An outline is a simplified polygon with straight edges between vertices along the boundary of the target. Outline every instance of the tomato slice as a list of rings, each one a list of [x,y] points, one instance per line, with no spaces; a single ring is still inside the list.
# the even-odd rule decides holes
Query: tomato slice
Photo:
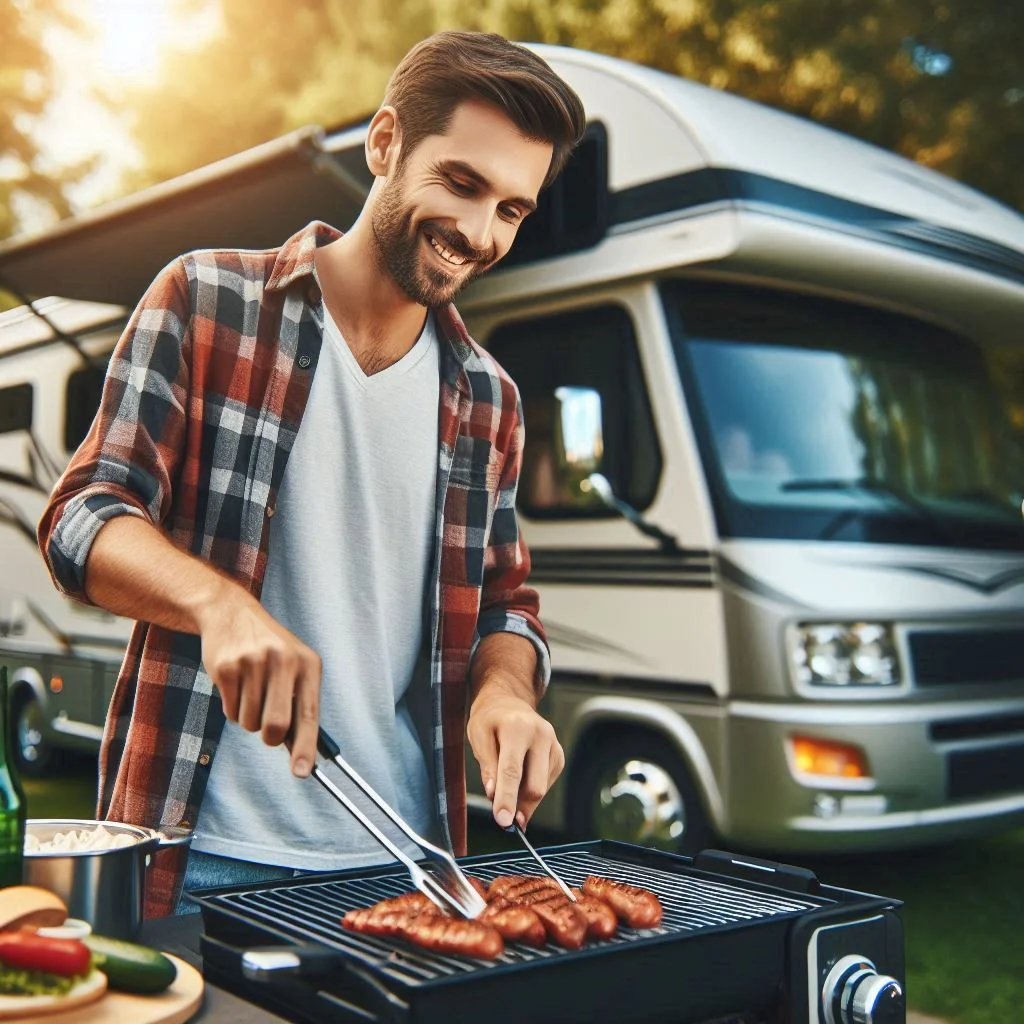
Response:
[[[53,938],[39,935],[29,930],[0,932],[0,963],[11,967],[44,972],[66,977],[88,974],[91,964],[91,952],[83,943],[76,939]]]

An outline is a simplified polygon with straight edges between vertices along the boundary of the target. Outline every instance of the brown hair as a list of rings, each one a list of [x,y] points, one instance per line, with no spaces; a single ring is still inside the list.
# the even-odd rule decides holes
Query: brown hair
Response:
[[[395,107],[402,138],[401,163],[426,136],[446,133],[458,105],[469,100],[481,100],[502,110],[527,139],[552,143],[552,161],[543,185],[548,186],[561,171],[586,127],[584,107],[575,92],[537,54],[494,33],[444,31],[426,38],[409,51],[392,74],[385,92],[384,104]]]

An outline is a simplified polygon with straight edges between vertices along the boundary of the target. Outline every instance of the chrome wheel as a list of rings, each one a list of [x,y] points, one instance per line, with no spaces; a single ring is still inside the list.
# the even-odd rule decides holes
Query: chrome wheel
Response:
[[[599,838],[658,848],[673,853],[692,855],[712,845],[713,834],[686,764],[672,744],[662,736],[637,730],[625,732],[615,736],[597,735],[584,744],[571,770],[567,817],[569,832],[576,838],[584,840]]]
[[[600,779],[595,801],[594,818],[599,834],[603,837],[670,850],[676,849],[686,830],[686,807],[679,789],[668,772],[656,764],[641,759],[631,759],[606,771]]]

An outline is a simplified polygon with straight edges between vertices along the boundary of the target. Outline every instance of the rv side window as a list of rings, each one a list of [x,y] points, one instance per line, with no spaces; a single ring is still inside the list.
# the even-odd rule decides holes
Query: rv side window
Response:
[[[102,365],[94,365],[81,368],[72,372],[68,378],[65,397],[64,444],[66,451],[71,452],[75,451],[85,438],[99,407],[105,373],[105,360],[101,360]]]
[[[564,386],[595,389],[601,396],[604,452],[601,468],[618,496],[637,509],[646,509],[653,500],[661,470],[661,456],[638,354],[633,323],[621,306],[609,305],[503,325],[490,336],[488,347],[517,384],[523,400],[526,438],[517,505],[528,515],[537,518],[603,518],[616,515],[573,482],[562,479],[555,467],[555,390]]]
[[[597,244],[605,235],[608,225],[609,213],[607,132],[601,122],[592,122],[562,172],[552,185],[540,193],[537,210],[524,221],[511,250],[499,266],[503,269],[556,255],[584,250]]]
[[[24,383],[0,389],[0,434],[31,430],[32,426],[33,402],[33,389],[31,384]]]

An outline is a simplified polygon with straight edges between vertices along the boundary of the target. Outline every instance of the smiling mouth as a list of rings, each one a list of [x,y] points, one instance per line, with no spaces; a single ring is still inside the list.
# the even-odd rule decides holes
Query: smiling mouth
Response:
[[[460,268],[466,265],[469,261],[467,257],[458,254],[448,248],[431,234],[425,232],[425,237],[432,248],[444,262],[451,266]]]

